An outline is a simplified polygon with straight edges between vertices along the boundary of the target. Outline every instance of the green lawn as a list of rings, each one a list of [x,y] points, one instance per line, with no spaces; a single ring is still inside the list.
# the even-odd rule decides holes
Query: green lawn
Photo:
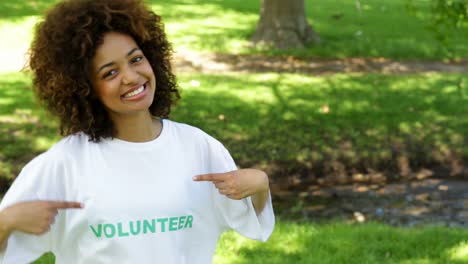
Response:
[[[182,75],[183,99],[174,113],[174,118],[203,128],[226,144],[242,167],[260,166],[268,170],[274,164],[280,168],[273,173],[280,175],[303,174],[331,174],[330,161],[335,161],[344,165],[347,171],[354,169],[362,172],[368,169],[399,170],[399,160],[406,159],[416,171],[422,167],[437,164],[449,166],[454,159],[467,160],[468,152],[465,142],[468,131],[468,118],[462,118],[468,114],[468,75],[428,74],[402,75],[337,75],[322,77],[315,77],[298,74],[271,74],[243,74],[242,78],[228,75]],[[190,85],[193,80],[199,81],[199,86]]]
[[[355,1],[343,0],[326,1],[328,0],[306,1],[307,14],[310,22],[323,39],[321,44],[302,51],[282,53],[252,49],[247,47],[249,37],[253,34],[258,18],[260,1],[220,0],[175,0],[159,1],[149,1],[156,12],[163,16],[170,39],[174,44],[176,50],[189,49],[189,50],[247,54],[256,53],[275,55],[293,54],[302,57],[339,58],[352,57],[383,57],[397,59],[447,59],[449,55],[434,38],[433,34],[426,28],[430,23],[429,4],[431,0],[414,1],[420,9],[414,14],[407,12],[406,6],[407,0],[397,0],[389,1],[371,0],[361,1],[361,12],[356,7]],[[2,0],[0,4],[0,30],[4,38],[0,45],[2,56],[20,55],[27,47],[30,39],[30,31],[39,14],[57,0],[42,0],[28,1]],[[468,34],[464,34],[462,30],[445,33],[451,38],[448,46],[453,52],[453,57],[464,58],[468,57]],[[468,24],[464,29],[468,30]]]
[[[343,0],[336,0],[332,1],[322,0],[316,1],[306,0],[306,13],[310,22],[323,40],[321,44],[301,51],[295,51],[287,53],[301,57],[339,58],[354,57],[383,57],[397,59],[443,59],[449,56],[441,45],[435,41],[434,36],[427,28],[430,23],[429,6],[430,0],[415,1],[416,13],[409,13],[406,7],[407,0],[397,0],[389,1],[371,0],[361,1],[361,12],[356,9],[355,1]],[[247,41],[254,31],[257,23],[260,1],[241,1],[237,0],[209,1],[191,0],[193,1],[168,1],[163,4],[155,0],[154,9],[166,19],[167,28],[176,48],[211,51],[225,53],[239,53],[243,54],[256,53],[276,55],[284,55],[284,52],[274,52],[262,50],[249,49]],[[468,40],[468,34],[461,34],[460,31],[446,31],[450,39],[448,46],[453,52],[455,57],[468,57],[468,48],[465,44]],[[332,18],[336,16],[342,17],[339,19]],[[468,30],[468,23],[464,28]]]
[[[316,77],[297,74],[270,73],[266,74],[243,74],[242,78],[232,75],[182,74],[179,78],[183,98],[173,112],[172,119],[200,127],[225,143],[241,167],[259,166],[275,176],[303,173],[320,175],[327,174],[331,162],[341,163],[348,170],[365,172],[369,169],[389,171],[398,171],[400,159],[405,159],[415,171],[428,166],[445,166],[449,169],[454,160],[467,161],[466,136],[468,132],[468,118],[464,118],[468,113],[468,75],[431,73],[406,75],[344,74],[322,77]],[[0,151],[0,178],[12,178],[30,157],[45,150],[59,138],[56,132],[57,125],[32,101],[29,79],[24,74],[0,74],[0,143],[2,147]]]
[[[375,223],[359,224],[332,223],[326,224],[313,224],[279,221],[272,236],[265,244],[244,238],[232,232],[226,233],[220,239],[213,263],[220,264],[282,264],[286,263],[297,264],[402,264],[457,264],[468,263],[468,230],[442,227],[406,228],[397,228]],[[46,264],[52,264],[54,260],[53,255],[43,256],[37,263]]]

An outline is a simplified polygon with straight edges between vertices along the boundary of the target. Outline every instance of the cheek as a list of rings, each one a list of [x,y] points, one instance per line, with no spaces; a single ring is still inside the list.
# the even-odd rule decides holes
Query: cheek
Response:
[[[149,62],[147,61],[146,63],[142,65],[142,69],[146,74],[147,75],[152,75],[154,79],[155,78],[153,69]]]
[[[105,83],[99,83],[95,85],[95,90],[97,95],[100,99],[101,101],[105,101],[109,100],[113,97],[119,96],[118,95],[118,89],[115,89],[115,85],[112,84],[112,82],[107,82]]]
[[[103,84],[95,86],[95,92],[98,100],[104,105],[108,107],[109,107],[109,104],[113,104],[110,102],[114,99],[111,98],[115,97],[115,92],[112,91],[111,87],[108,86],[110,85],[101,85]]]

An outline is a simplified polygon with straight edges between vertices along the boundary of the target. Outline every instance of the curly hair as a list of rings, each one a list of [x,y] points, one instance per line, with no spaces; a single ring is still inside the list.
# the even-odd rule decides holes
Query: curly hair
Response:
[[[149,108],[150,114],[164,118],[169,116],[171,108],[180,97],[170,63],[172,48],[166,37],[160,16],[151,11],[141,0],[65,0],[48,11],[44,20],[36,25],[35,38],[31,44],[29,65],[33,72],[33,85],[36,96],[46,107],[53,114],[59,117],[61,134],[66,136],[78,132],[83,132],[89,136],[91,141],[98,142],[103,138],[112,137],[116,133],[114,124],[104,106],[99,100],[91,82],[89,71],[97,49],[103,42],[103,37],[105,33],[113,31],[129,35],[135,40],[152,67],[156,78],[156,90],[153,102]]]

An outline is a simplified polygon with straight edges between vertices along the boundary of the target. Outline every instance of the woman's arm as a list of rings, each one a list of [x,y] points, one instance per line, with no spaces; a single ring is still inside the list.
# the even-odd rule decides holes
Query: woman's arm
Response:
[[[3,251],[6,245],[6,242],[11,232],[11,229],[5,221],[4,222],[3,216],[3,212],[4,211],[0,212],[0,251]]]
[[[257,215],[261,213],[265,206],[268,198],[269,189],[263,192],[259,192],[252,195],[251,200],[252,198],[252,203],[255,209]]]
[[[76,208],[82,208],[82,204],[77,202],[53,201],[37,201],[19,202],[3,209],[0,213],[0,250],[3,250],[10,234],[14,231],[19,231],[32,234],[40,235],[48,231],[53,223],[59,209]]]
[[[269,188],[269,181],[266,173],[257,169],[242,169],[224,173],[199,175],[192,178],[196,181],[212,181],[221,194],[223,194],[232,199],[239,200],[251,196],[253,205],[257,214],[258,215],[264,208],[268,198]]]

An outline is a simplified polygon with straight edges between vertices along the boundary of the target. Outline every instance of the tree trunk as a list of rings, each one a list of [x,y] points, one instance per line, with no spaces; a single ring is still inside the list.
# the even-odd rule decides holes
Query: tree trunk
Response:
[[[260,16],[256,31],[252,38],[252,41],[255,45],[260,44],[271,46],[280,49],[288,49],[303,48],[308,45],[313,43],[317,43],[321,40],[307,21],[305,13],[305,7],[304,0],[263,0]]]

